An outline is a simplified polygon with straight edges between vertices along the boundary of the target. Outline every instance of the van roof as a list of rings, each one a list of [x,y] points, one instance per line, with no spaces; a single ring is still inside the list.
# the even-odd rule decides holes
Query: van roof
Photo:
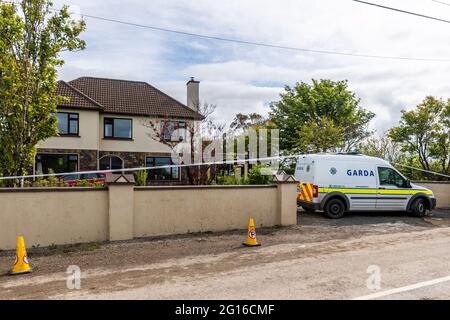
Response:
[[[373,157],[361,154],[341,154],[326,153],[322,154],[312,154],[300,155],[297,160],[304,159],[317,160],[321,160],[342,161],[355,161],[362,162],[360,161],[367,162],[376,163],[386,165],[390,165],[388,162],[380,158]]]

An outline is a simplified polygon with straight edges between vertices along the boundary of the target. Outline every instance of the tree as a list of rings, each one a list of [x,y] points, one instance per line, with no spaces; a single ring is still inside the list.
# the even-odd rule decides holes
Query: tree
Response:
[[[165,139],[162,135],[170,121],[161,121],[151,119],[144,121],[143,125],[151,129],[149,134],[150,138],[167,146],[171,149],[172,154],[177,154],[182,159],[188,160],[186,164],[191,164],[207,162],[204,158],[203,149],[210,141],[220,137],[224,132],[225,125],[216,123],[213,116],[217,107],[211,104],[206,103],[198,105],[198,113],[204,117],[201,121],[191,121],[186,124],[186,129],[185,140],[171,139]],[[191,185],[207,185],[211,177],[215,175],[215,170],[216,166],[208,166],[203,165],[199,166],[186,166],[187,176]],[[178,148],[182,142],[183,149],[181,151],[186,154],[181,155]]]
[[[227,150],[227,153],[233,153],[234,158],[243,159],[244,157],[252,159],[261,158],[274,157],[279,155],[279,138],[273,130],[278,130],[271,120],[257,113],[253,113],[251,114],[237,114],[229,127],[228,138],[236,140],[236,145],[234,146],[234,150]],[[276,161],[271,161],[273,163]]]
[[[351,151],[362,141],[372,134],[368,129],[369,122],[374,118],[375,114],[362,108],[360,104],[360,99],[356,98],[355,94],[348,89],[347,81],[317,80],[312,79],[312,84],[301,82],[293,88],[286,86],[285,92],[281,94],[281,101],[272,105],[270,119],[280,130],[281,149],[287,153],[309,152],[314,150],[323,152],[332,151],[339,151],[346,152]],[[334,135],[329,137],[322,137],[325,135]],[[315,140],[316,139],[322,140],[322,143]]]
[[[57,88],[57,68],[63,65],[64,61],[60,57],[61,51],[73,51],[85,49],[85,42],[78,37],[85,29],[85,23],[81,21],[74,21],[70,16],[67,6],[52,14],[51,2],[47,0],[22,0],[19,6],[15,4],[7,3],[0,0],[0,153],[0,173],[4,176],[20,176],[24,174],[32,167],[36,152],[36,146],[39,142],[57,134],[56,119],[54,115],[57,104],[65,99],[54,94]]]
[[[387,132],[381,135],[377,136],[370,137],[365,141],[360,144],[359,149],[361,153],[369,156],[376,157],[383,159],[392,163],[403,163],[406,155],[400,151],[400,144],[391,140],[389,137]]]
[[[230,131],[233,132],[241,131],[245,131],[254,126],[259,125],[263,125],[268,121],[261,115],[256,113],[248,114],[248,115],[240,113],[236,115],[234,119],[230,125]]]
[[[304,125],[299,128],[297,135],[297,145],[302,152],[311,153],[322,153],[331,150],[339,149],[344,147],[345,136],[344,135],[344,128],[335,124],[335,122],[327,117],[323,117],[315,120],[310,120]]]
[[[412,156],[417,158],[422,168],[426,170],[432,170],[436,168],[445,174],[450,174],[450,127],[449,123],[450,115],[450,101],[444,101],[428,95],[414,110],[408,111],[403,110],[401,119],[399,125],[391,129],[388,136],[395,142],[399,143],[402,151],[407,153]]]

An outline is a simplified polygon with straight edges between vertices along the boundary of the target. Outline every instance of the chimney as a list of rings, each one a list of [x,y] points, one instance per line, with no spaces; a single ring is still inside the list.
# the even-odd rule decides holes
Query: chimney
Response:
[[[191,78],[187,84],[187,106],[193,110],[198,112],[200,104],[199,92],[199,88],[200,82],[195,80],[193,76]]]

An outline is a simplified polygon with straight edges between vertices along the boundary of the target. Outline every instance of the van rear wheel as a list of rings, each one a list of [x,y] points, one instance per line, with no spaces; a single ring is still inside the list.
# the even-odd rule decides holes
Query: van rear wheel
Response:
[[[331,219],[338,219],[343,217],[345,212],[345,205],[343,201],[339,199],[332,199],[327,202],[327,203],[324,209],[324,211],[327,217]]]
[[[424,199],[420,198],[420,199],[415,200],[411,207],[412,211],[412,214],[417,217],[423,217],[426,215],[427,211],[427,207]]]

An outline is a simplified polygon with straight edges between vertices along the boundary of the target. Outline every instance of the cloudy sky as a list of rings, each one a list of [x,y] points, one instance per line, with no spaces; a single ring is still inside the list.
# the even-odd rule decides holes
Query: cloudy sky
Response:
[[[223,42],[151,30],[85,18],[88,31],[82,36],[87,42],[87,49],[83,52],[65,54],[66,63],[60,73],[62,79],[70,80],[80,76],[92,76],[147,81],[181,101],[186,102],[186,82],[191,76],[201,81],[201,100],[218,106],[217,120],[229,122],[236,113],[269,113],[269,102],[277,101],[285,85],[293,85],[297,82],[325,78],[336,80],[348,80],[350,87],[362,101],[362,106],[375,112],[377,116],[371,127],[381,132],[399,121],[400,110],[414,108],[427,94],[450,98],[450,24],[428,20],[364,5],[348,0],[229,0],[225,1],[203,0],[55,0],[55,7],[67,4],[72,6],[71,11],[152,26],[208,35],[301,48],[363,54],[438,59],[449,59],[449,62],[439,62],[375,59],[284,50]],[[430,0],[372,0],[377,3],[450,20],[450,6]]]

